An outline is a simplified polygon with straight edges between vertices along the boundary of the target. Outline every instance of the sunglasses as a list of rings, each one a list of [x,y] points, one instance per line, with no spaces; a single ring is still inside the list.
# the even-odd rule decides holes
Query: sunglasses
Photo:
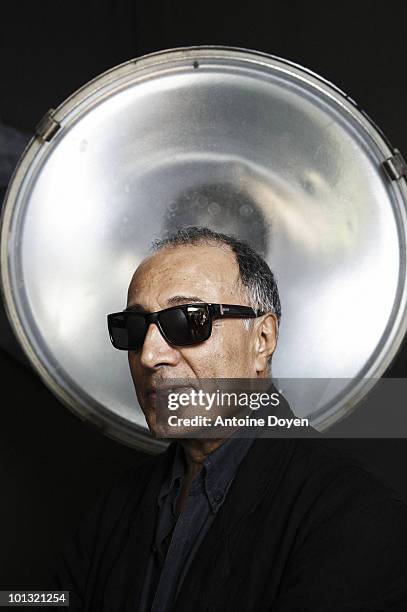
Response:
[[[212,331],[212,320],[222,318],[255,318],[265,313],[247,306],[224,304],[199,303],[197,304],[188,304],[172,307],[152,313],[147,313],[128,310],[107,315],[108,327],[111,341],[114,347],[120,350],[138,350],[142,348],[150,324],[155,323],[163,337],[172,346],[188,346],[200,343],[208,339]]]

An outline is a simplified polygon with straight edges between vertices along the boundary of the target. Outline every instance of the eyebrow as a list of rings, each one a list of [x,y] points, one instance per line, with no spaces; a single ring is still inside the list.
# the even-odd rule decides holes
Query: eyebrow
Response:
[[[203,300],[197,296],[189,296],[177,295],[168,299],[167,302],[170,305],[174,305],[184,303],[193,303],[198,302],[202,303],[205,301]]]
[[[168,306],[174,305],[190,303],[204,303],[204,300],[197,296],[193,296],[175,295],[168,299],[167,302]],[[134,303],[126,307],[124,311],[135,311],[146,312],[144,307],[138,303]]]

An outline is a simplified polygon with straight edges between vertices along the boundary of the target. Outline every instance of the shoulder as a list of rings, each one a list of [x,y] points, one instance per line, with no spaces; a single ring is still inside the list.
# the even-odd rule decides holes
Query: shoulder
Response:
[[[289,469],[293,481],[297,481],[298,495],[302,500],[304,512],[302,531],[304,535],[323,525],[353,525],[354,534],[369,533],[376,538],[379,530],[384,537],[390,537],[390,533],[399,533],[407,543],[407,505],[402,497],[361,461],[341,450],[327,440],[301,439],[295,441]]]
[[[130,522],[134,514],[147,497],[151,497],[159,486],[166,473],[168,464],[171,460],[173,450],[171,446],[162,453],[144,458],[137,466],[129,468],[121,473],[112,485],[108,486],[93,503],[89,510],[84,513],[76,531],[77,540],[84,542],[84,547],[89,548],[98,540],[108,537],[115,525],[120,525],[124,526]]]
[[[281,497],[288,502],[286,535],[292,525],[292,545],[281,589],[281,603],[290,602],[290,609],[294,609],[294,603],[301,602],[301,609],[324,610],[369,610],[406,609],[407,597],[407,506],[399,494],[383,482],[359,461],[336,448],[328,441],[300,439],[293,444],[290,460],[279,488],[285,490]],[[391,607],[402,602],[401,607]]]
[[[372,500],[394,499],[404,503],[401,495],[394,490],[370,467],[362,461],[340,447],[337,441],[318,439],[299,439],[295,441],[291,461],[291,470],[297,474],[299,479],[306,480],[309,485],[320,489],[321,493],[339,496],[343,497],[349,495],[356,497],[360,502],[364,501],[368,503]]]
[[[333,479],[339,484],[350,487],[357,485],[359,490],[374,489],[378,495],[393,496],[401,499],[400,495],[384,482],[379,474],[375,473],[374,469],[366,463],[349,452],[345,443],[341,447],[341,440],[319,439],[301,439],[295,440],[295,447],[293,455],[293,464],[306,475],[316,474],[325,481]]]
[[[121,473],[113,484],[106,489],[83,516],[73,535],[67,539],[61,553],[61,558],[52,582],[54,588],[66,587],[65,590],[71,590],[78,603],[76,609],[82,609],[82,598],[85,591],[88,578],[96,559],[104,558],[110,542],[112,547],[110,554],[125,544],[128,536],[128,528],[131,523],[138,508],[143,504],[146,496],[154,496],[154,482],[159,483],[163,477],[172,452],[171,447],[163,453],[145,458],[136,466]]]
[[[110,533],[111,527],[119,521],[125,523],[130,520],[132,515],[143,502],[146,495],[152,494],[153,490],[158,487],[165,475],[172,453],[171,445],[167,450],[157,455],[145,457],[139,464],[123,471],[116,477],[115,481],[104,489],[94,501],[90,507],[82,516],[77,529],[78,534],[84,534],[94,539],[99,538],[105,533]]]
[[[140,499],[145,492],[147,487],[150,487],[153,481],[159,482],[164,476],[171,462],[171,458],[173,454],[173,450],[172,445],[163,452],[156,455],[146,457],[136,466],[128,468],[119,475],[114,483],[106,490],[104,494],[99,500],[99,504],[102,503],[116,507],[123,504]]]

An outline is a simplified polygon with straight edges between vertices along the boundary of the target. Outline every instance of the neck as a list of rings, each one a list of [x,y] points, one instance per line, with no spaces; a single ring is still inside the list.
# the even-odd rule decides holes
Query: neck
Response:
[[[183,449],[186,462],[186,471],[177,505],[177,514],[181,513],[185,505],[189,490],[195,477],[201,470],[206,457],[222,444],[225,439],[213,439],[209,440],[193,439],[183,439],[179,441]]]
[[[193,479],[196,474],[201,470],[206,457],[214,451],[224,442],[226,438],[220,439],[183,439],[179,441],[183,448],[187,466],[187,475]]]

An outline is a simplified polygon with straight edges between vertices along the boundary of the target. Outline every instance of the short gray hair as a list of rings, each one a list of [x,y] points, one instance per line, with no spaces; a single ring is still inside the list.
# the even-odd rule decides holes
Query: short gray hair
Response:
[[[175,233],[163,239],[157,239],[152,246],[154,252],[166,247],[175,247],[207,244],[228,246],[234,254],[239,268],[240,283],[245,290],[251,307],[260,310],[265,313],[270,312],[275,315],[279,325],[281,317],[281,307],[277,283],[273,273],[265,260],[246,242],[238,239],[233,236],[214,231],[206,227],[190,226],[179,230]]]

